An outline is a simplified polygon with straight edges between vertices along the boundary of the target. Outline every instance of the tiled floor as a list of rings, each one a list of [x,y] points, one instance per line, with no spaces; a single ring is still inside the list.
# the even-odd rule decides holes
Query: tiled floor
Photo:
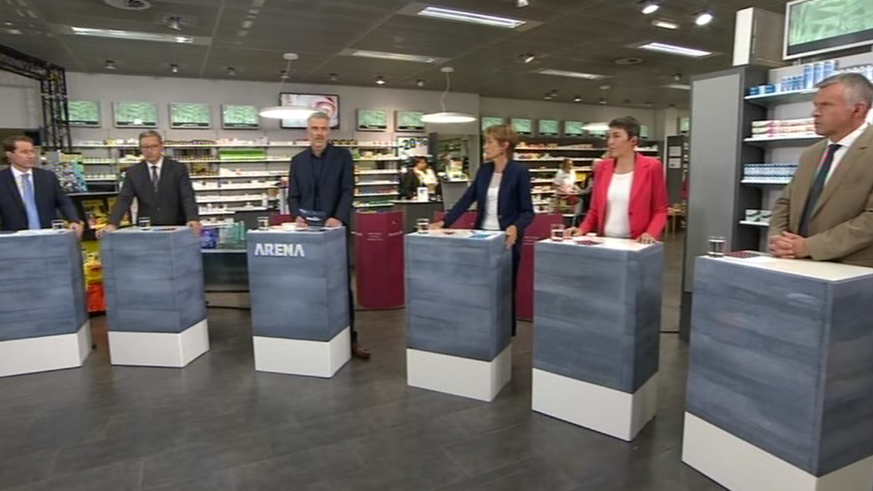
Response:
[[[531,326],[523,322],[513,347],[513,380],[493,403],[488,404],[406,387],[403,311],[359,313],[362,339],[375,355],[371,362],[354,361],[330,381],[257,373],[253,369],[248,311],[212,308],[209,313],[212,350],[184,370],[109,367],[103,318],[94,320],[98,348],[83,369],[0,379],[0,490],[33,491],[137,491],[387,490],[712,491],[723,489],[679,462],[687,350],[673,334],[662,335],[659,416],[633,443],[626,443],[530,412]]]

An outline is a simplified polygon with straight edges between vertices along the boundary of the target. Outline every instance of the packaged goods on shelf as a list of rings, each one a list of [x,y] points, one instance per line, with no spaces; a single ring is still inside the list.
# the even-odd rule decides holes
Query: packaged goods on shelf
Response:
[[[803,119],[783,120],[774,120],[752,121],[752,138],[760,138],[764,139],[768,138],[785,137],[801,137],[815,135],[815,130],[814,123],[812,118],[801,118]]]
[[[792,179],[797,169],[797,164],[783,163],[754,163],[750,164],[745,164],[743,170],[743,181],[758,183],[786,183]]]

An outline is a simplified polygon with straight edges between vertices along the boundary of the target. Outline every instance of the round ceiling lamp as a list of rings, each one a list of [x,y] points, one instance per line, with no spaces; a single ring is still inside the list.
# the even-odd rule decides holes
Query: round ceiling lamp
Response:
[[[425,114],[421,119],[424,123],[445,124],[470,123],[478,119],[470,113],[450,112],[446,111],[445,99],[450,89],[450,75],[455,70],[451,67],[442,67],[441,72],[446,74],[446,88],[442,95],[440,103],[442,110],[441,112]]]
[[[258,112],[261,117],[273,119],[300,119],[307,118],[317,111],[311,107],[288,105],[281,105],[263,108]],[[290,70],[291,62],[298,59],[298,55],[294,53],[285,53],[282,58],[287,61],[287,65],[284,74],[289,74]],[[287,78],[287,75],[282,75],[280,79],[278,92],[281,94],[283,84]]]

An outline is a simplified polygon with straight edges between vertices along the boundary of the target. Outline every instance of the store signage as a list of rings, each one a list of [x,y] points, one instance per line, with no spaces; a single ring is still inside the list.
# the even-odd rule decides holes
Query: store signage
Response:
[[[306,257],[305,250],[301,244],[282,244],[278,243],[274,244],[266,243],[258,243],[255,245],[254,256],[265,257]]]

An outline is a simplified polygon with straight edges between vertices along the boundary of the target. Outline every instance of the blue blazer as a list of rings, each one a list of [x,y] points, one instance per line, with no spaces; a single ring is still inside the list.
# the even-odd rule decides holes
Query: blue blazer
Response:
[[[52,171],[38,168],[33,168],[32,176],[36,201],[40,222],[42,228],[51,228],[51,222],[58,218],[58,211],[69,221],[77,222],[81,221],[75,206],[72,201],[63,190],[57,177]],[[7,231],[25,230],[29,228],[26,209],[10,166],[0,171],[0,230]]]
[[[313,163],[313,155],[310,148],[299,153],[292,158],[290,169],[288,203],[292,214],[298,217],[300,208],[327,213],[327,217],[338,218],[347,228],[350,223],[355,184],[354,177],[354,164],[351,154],[348,150],[328,145],[325,150],[323,168],[319,178]],[[316,191],[321,206],[316,208]]]
[[[534,212],[531,193],[531,181],[529,171],[522,165],[510,160],[504,171],[499,188],[498,199],[498,218],[500,229],[505,230],[512,225],[517,226],[520,237],[534,219]],[[445,226],[449,227],[469,209],[473,202],[477,202],[477,215],[475,227],[481,229],[486,213],[488,188],[495,170],[495,166],[491,161],[481,166],[477,173],[475,178],[462,197],[448,213],[445,218]]]

